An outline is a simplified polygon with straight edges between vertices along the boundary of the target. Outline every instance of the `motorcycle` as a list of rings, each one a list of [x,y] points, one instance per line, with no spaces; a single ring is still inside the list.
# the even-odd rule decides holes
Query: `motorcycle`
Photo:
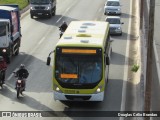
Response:
[[[61,38],[64,32],[59,26],[60,33],[59,34],[60,37],[58,38]]]
[[[25,85],[24,77],[20,78],[16,75],[16,72],[13,72],[15,77],[19,79],[16,80],[16,86],[17,94],[17,98],[19,98],[20,93],[22,95],[23,90],[24,91],[25,87],[24,83]]]

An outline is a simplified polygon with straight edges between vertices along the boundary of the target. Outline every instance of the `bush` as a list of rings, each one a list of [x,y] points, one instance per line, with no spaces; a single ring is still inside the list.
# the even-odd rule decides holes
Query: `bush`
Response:
[[[134,64],[131,69],[131,71],[136,72],[138,71],[139,67],[139,65],[138,64]]]
[[[0,4],[2,5],[3,4],[18,4],[20,9],[20,10],[24,8],[28,5],[28,0],[0,0]]]

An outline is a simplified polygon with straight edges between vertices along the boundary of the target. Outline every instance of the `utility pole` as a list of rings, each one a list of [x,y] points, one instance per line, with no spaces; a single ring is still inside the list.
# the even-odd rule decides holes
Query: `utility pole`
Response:
[[[143,20],[144,8],[144,0],[141,0],[140,5],[140,31],[142,28],[143,24]]]
[[[147,64],[146,77],[146,81],[145,96],[145,102],[144,111],[149,112],[151,107],[151,98],[152,82],[153,79],[152,74],[152,62],[153,58],[152,60],[153,56],[153,44],[154,28],[154,21],[155,5],[155,0],[150,0],[150,4],[149,19],[149,24],[148,37],[147,52]],[[145,120],[150,120],[150,117],[145,117]]]

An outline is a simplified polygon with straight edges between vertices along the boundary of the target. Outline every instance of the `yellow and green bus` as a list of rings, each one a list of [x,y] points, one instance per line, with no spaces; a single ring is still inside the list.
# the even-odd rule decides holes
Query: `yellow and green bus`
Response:
[[[111,58],[110,56],[112,50],[110,37],[109,30],[109,23],[100,21],[72,21],[56,45],[54,50],[53,75],[53,84],[54,96],[55,100],[78,101],[103,101],[105,88],[108,80],[109,70],[109,66]],[[47,65],[50,65],[50,53],[47,61]]]

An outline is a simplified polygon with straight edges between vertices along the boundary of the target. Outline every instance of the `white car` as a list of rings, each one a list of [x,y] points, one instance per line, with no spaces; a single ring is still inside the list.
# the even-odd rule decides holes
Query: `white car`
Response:
[[[121,14],[121,10],[120,1],[118,0],[107,0],[106,4],[105,2],[104,10],[104,14],[107,15],[112,14],[116,15],[120,15]]]
[[[121,20],[119,16],[107,16],[106,19],[107,23],[108,21],[110,25],[110,34],[113,35],[122,35],[122,24],[123,24],[125,23],[121,22]]]

